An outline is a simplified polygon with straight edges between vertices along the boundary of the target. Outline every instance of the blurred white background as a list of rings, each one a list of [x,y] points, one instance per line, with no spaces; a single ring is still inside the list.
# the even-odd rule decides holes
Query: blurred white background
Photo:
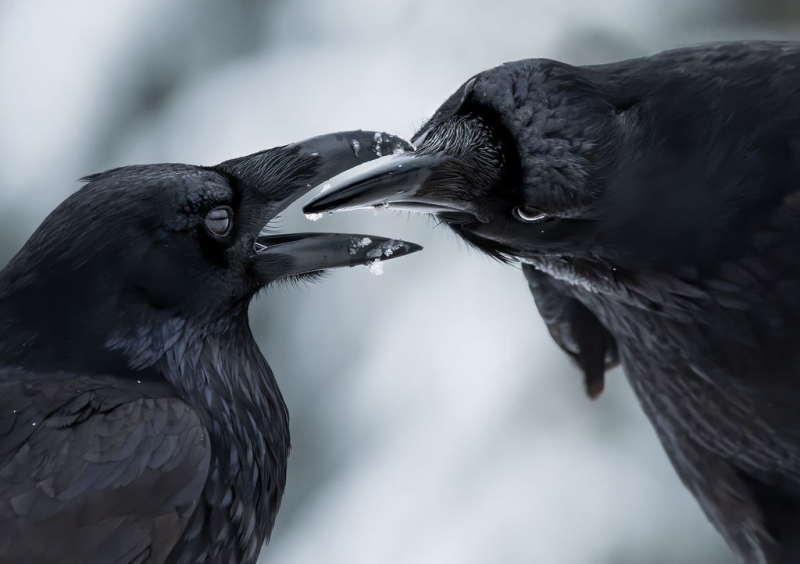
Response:
[[[518,269],[490,262],[425,218],[366,212],[338,215],[311,224],[300,214],[301,201],[284,216],[283,230],[344,230],[404,238],[425,245],[425,252],[386,265],[385,276],[373,278],[365,268],[335,272],[324,282],[305,289],[274,288],[252,307],[253,329],[279,380],[291,413],[294,450],[282,513],[261,561],[279,564],[543,563],[548,564],[726,564],[734,561],[670,467],[620,371],[609,375],[606,393],[595,404],[584,398],[580,376],[549,338]],[[509,60],[541,56],[585,65],[645,54],[672,47],[725,38],[796,38],[800,9],[788,1],[656,0],[502,0],[490,1],[395,0],[391,2],[300,0],[116,0],[0,0],[0,265],[5,263],[53,207],[79,186],[77,177],[119,165],[171,161],[207,164],[334,130],[381,129],[407,137],[471,74]]]

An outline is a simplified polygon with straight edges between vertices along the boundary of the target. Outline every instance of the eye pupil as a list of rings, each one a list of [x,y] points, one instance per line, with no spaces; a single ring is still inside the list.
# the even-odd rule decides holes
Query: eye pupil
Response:
[[[230,230],[232,211],[229,207],[218,207],[208,213],[205,219],[206,228],[216,236],[222,236],[227,235]]]
[[[514,214],[520,221],[531,223],[540,221],[547,219],[548,215],[540,210],[527,206],[519,206],[514,209]]]

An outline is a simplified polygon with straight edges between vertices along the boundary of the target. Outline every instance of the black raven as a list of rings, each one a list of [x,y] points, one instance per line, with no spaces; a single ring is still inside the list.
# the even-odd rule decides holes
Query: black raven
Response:
[[[307,213],[381,205],[434,213],[469,243],[500,260],[520,262],[538,308],[553,338],[582,368],[590,397],[602,392],[605,371],[620,362],[676,470],[730,546],[748,563],[800,563],[800,94],[800,43],[738,42],[674,50],[648,57],[582,68],[546,59],[514,61],[478,74],[461,86],[414,137],[416,152],[376,160],[333,178],[333,188],[304,208]]]
[[[254,563],[272,528],[284,488],[289,447],[288,414],[272,372],[255,343],[248,324],[248,305],[257,292],[276,280],[317,275],[321,270],[407,255],[421,248],[401,241],[361,235],[313,233],[281,235],[261,229],[291,203],[329,175],[405,146],[403,141],[389,135],[358,131],[326,135],[207,167],[172,164],[123,167],[86,178],[88,184],[59,205],[0,274],[0,563]]]

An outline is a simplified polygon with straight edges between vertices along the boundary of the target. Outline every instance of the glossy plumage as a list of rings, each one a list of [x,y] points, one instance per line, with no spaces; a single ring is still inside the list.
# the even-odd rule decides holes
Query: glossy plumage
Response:
[[[745,42],[707,45],[597,66],[577,67],[541,58],[514,62],[475,75],[450,97],[416,136],[417,152],[369,164],[332,181],[334,188],[305,208],[315,212],[382,204],[413,209],[418,199],[478,249],[504,260],[520,262],[539,310],[553,338],[584,370],[588,394],[595,398],[602,389],[605,371],[619,361],[679,475],[732,548],[748,563],[789,564],[800,562],[800,321],[800,43]],[[462,132],[469,121],[481,141]],[[399,165],[415,174],[393,174]],[[501,153],[487,167],[485,155]]]
[[[56,209],[0,274],[0,563],[187,564],[253,564],[273,527],[284,489],[290,442],[287,410],[272,372],[253,339],[248,322],[248,304],[258,291],[278,279],[317,274],[321,269],[366,264],[378,256],[385,260],[420,250],[418,246],[385,238],[343,234],[260,234],[261,228],[323,177],[404,146],[396,137],[361,131],[332,134],[207,167],[173,164],[126,167],[90,177],[87,184]]]

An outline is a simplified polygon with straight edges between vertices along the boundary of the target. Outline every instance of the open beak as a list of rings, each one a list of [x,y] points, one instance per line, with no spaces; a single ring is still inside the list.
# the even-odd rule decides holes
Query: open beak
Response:
[[[410,254],[422,250],[421,246],[398,240],[367,235],[323,233],[305,233],[274,235],[262,233],[254,241],[254,265],[263,281],[339,267],[364,265],[379,266],[381,261]],[[269,180],[259,179],[258,174],[265,169],[264,162],[289,155],[297,162],[311,162],[314,166],[314,176],[270,205],[269,216],[273,217],[310,191],[322,181],[357,166],[387,155],[398,155],[413,150],[412,145],[400,138],[386,133],[359,130],[327,134],[282,147],[279,154],[272,150],[221,163],[220,168],[255,185],[267,185]]]
[[[377,207],[428,213],[472,213],[470,209],[465,209],[465,202],[451,198],[441,192],[433,193],[428,189],[427,182],[444,165],[456,157],[439,153],[433,154],[408,153],[385,156],[342,172],[324,183],[322,194],[311,201],[303,209],[304,213],[309,214]]]

